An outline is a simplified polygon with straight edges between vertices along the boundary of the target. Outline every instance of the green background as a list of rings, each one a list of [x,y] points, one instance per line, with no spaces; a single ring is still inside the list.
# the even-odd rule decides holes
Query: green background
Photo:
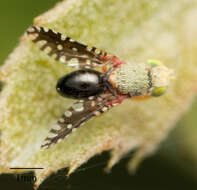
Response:
[[[41,185],[39,189],[78,190],[108,189],[117,190],[143,190],[147,189],[154,190],[160,190],[191,189],[189,190],[197,189],[197,181],[194,175],[192,163],[190,159],[183,159],[182,154],[181,143],[184,142],[184,136],[180,136],[179,130],[187,126],[190,129],[196,128],[196,124],[197,120],[195,114],[197,107],[197,103],[194,103],[191,109],[177,125],[175,130],[173,130],[166,141],[162,143],[159,150],[153,156],[148,158],[142,163],[135,176],[129,175],[126,169],[126,165],[132,153],[113,168],[111,174],[105,174],[103,170],[110,155],[106,152],[101,155],[94,158],[80,168],[73,174],[69,180],[65,179],[66,169],[63,169],[49,178]],[[0,64],[2,64],[18,43],[20,37],[31,23],[34,17],[46,11],[50,8],[54,6],[57,0],[33,0],[35,1],[15,0],[9,1],[1,0],[0,7]],[[4,188],[9,189],[33,189],[33,184],[26,183],[17,181],[14,175],[8,175],[4,174],[0,176],[0,186],[2,190]]]

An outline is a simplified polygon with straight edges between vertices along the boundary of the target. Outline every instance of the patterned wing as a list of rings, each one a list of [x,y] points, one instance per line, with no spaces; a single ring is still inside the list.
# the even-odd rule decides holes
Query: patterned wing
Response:
[[[97,48],[93,47],[89,49],[86,45],[80,43],[72,40],[68,37],[63,36],[62,34],[49,29],[37,26],[32,26],[27,30],[27,34],[29,35],[33,35],[34,37],[33,41],[34,43],[41,42],[42,40],[41,50],[45,50],[48,49],[48,52],[47,52],[49,56],[54,56],[55,60],[59,61],[63,63],[68,63],[66,62],[70,61],[74,63],[69,65],[70,66],[91,67],[101,65],[107,61],[106,59],[107,53],[102,51],[99,51]]]
[[[118,105],[118,103],[112,104],[110,104],[110,102],[117,98],[115,97],[111,94],[103,94],[99,96],[94,98],[95,97],[90,97],[89,99],[85,100],[80,100],[73,104],[62,116],[57,123],[55,127],[50,130],[50,134],[45,140],[45,144],[41,145],[41,148],[48,148],[52,145],[56,144],[57,143],[66,137],[72,132],[82,125],[88,120],[93,117],[99,115],[104,112],[109,110],[111,108],[116,105]]]

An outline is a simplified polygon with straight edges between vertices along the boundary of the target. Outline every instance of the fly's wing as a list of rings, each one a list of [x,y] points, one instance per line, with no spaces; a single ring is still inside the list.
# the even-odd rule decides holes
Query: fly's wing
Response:
[[[97,97],[90,97],[89,99],[85,100],[80,100],[74,103],[61,117],[58,121],[56,126],[50,130],[50,134],[45,140],[45,144],[41,145],[41,148],[48,148],[52,145],[56,144],[57,143],[66,137],[72,132],[82,125],[91,118],[107,111],[111,108],[116,105],[118,105],[118,103],[114,104],[110,104],[111,100],[117,99],[111,94],[103,94]]]
[[[41,50],[48,50],[48,52],[47,52],[49,56],[54,56],[56,61],[59,61],[63,63],[67,63],[71,60],[71,62],[70,66],[69,63],[68,66],[81,67],[89,67],[98,66],[104,64],[107,60],[107,53],[102,51],[99,51],[97,48],[93,47],[89,49],[87,46],[62,35],[62,34],[49,29],[37,26],[32,26],[27,30],[27,34],[29,35],[33,35],[34,36],[32,41],[35,43],[40,42],[42,41],[41,48]]]

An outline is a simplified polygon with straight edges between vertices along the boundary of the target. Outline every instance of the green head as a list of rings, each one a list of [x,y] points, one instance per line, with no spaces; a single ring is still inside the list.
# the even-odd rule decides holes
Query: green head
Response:
[[[163,95],[166,91],[168,87],[170,80],[174,78],[173,75],[173,71],[165,66],[159,61],[155,60],[148,60],[148,63],[152,68],[151,76],[152,80],[152,88],[150,90],[151,95],[155,97],[157,97]]]

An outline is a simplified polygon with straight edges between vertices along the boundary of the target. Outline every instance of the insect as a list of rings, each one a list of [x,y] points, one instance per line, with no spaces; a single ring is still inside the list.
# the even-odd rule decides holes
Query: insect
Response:
[[[154,96],[155,97],[160,96],[165,93],[169,84],[173,71],[165,66],[160,62],[155,60],[148,60],[147,63],[128,63],[121,60],[115,56],[99,50],[94,47],[90,48],[59,33],[49,29],[37,26],[32,26],[27,31],[27,35],[32,36],[32,41],[41,45],[40,49],[46,52],[49,56],[52,56],[55,60],[72,67],[76,67],[80,69],[63,76],[59,79],[56,86],[57,92],[64,97],[72,98],[78,100],[69,108],[68,108],[58,121],[56,126],[50,130],[49,136],[45,139],[45,143],[40,147],[47,148],[57,143],[66,137],[79,127],[81,126],[91,118],[99,115],[118,105],[123,102],[123,100],[130,98],[142,98]],[[99,67],[101,71],[98,71]]]

